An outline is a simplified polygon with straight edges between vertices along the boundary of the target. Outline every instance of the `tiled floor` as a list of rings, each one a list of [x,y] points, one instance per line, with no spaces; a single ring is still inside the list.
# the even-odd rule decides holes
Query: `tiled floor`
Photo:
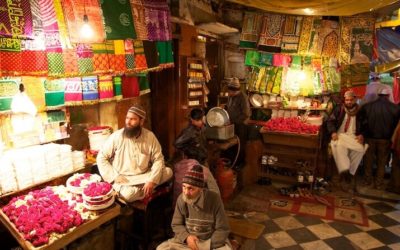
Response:
[[[353,224],[342,222],[326,220],[314,217],[297,215],[284,212],[269,210],[261,216],[257,216],[258,219],[263,217],[263,221],[256,221],[265,225],[265,230],[257,240],[253,240],[238,238],[241,243],[241,250],[257,250],[276,249],[283,250],[308,249],[313,250],[336,249],[344,250],[351,249],[400,249],[400,203],[368,199],[356,196],[356,198],[364,203],[367,213],[369,221],[369,226],[365,227]],[[252,188],[260,192],[260,186],[246,188],[243,193],[255,191]],[[271,189],[266,188],[265,192],[272,193]],[[228,204],[226,209],[231,209]]]

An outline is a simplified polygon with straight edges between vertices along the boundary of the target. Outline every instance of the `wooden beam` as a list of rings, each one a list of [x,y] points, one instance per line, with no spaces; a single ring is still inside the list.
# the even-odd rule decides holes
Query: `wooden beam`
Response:
[[[375,66],[375,71],[379,73],[389,72],[393,71],[398,68],[400,68],[400,59],[399,59],[392,62],[387,63],[378,65]]]

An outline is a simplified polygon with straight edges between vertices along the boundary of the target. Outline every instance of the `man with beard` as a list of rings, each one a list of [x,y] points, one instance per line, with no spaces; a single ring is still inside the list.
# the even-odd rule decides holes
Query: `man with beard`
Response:
[[[220,197],[217,193],[208,190],[204,188],[205,184],[204,179],[203,167],[200,165],[194,165],[185,175],[182,181],[182,192],[177,201],[171,225],[175,236],[171,239],[158,246],[156,250],[208,250],[212,249],[223,250],[228,250],[232,249],[228,237],[230,230],[222,201]]]
[[[366,139],[366,141],[370,146],[366,154],[364,164],[365,168],[364,185],[371,185],[373,180],[373,164],[376,159],[377,170],[375,176],[375,188],[379,190],[384,189],[384,181],[385,167],[389,160],[391,143],[391,138],[400,118],[400,109],[398,105],[396,105],[390,101],[390,96],[391,92],[387,89],[381,89],[378,95],[378,99],[363,105],[360,111],[360,118],[362,122],[361,131]]]
[[[348,90],[344,95],[344,104],[337,106],[330,116],[327,122],[327,128],[328,132],[331,136],[331,148],[333,157],[339,174],[345,173],[344,177],[348,177],[352,178],[353,186],[352,188],[355,188],[354,183],[354,176],[359,165],[368,146],[363,144],[364,142],[363,136],[360,131],[360,120],[357,114],[359,109],[354,92]]]
[[[114,189],[122,200],[129,202],[142,199],[151,195],[155,187],[169,180],[172,176],[172,170],[164,166],[164,158],[161,150],[161,146],[153,133],[143,127],[146,111],[139,105],[133,105],[128,111],[125,120],[125,127],[114,132],[107,140],[98,154],[97,159],[97,164],[101,175],[104,180],[113,184]]]

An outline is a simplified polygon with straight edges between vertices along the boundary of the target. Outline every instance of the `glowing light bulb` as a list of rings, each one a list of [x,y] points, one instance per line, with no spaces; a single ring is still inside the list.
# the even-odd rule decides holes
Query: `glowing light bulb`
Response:
[[[308,15],[312,15],[314,12],[314,10],[309,8],[305,8],[303,11]]]
[[[85,14],[83,18],[83,24],[80,30],[80,35],[84,38],[91,38],[93,36],[94,32],[91,26],[90,27],[88,16]]]
[[[304,71],[301,70],[299,74],[299,79],[300,81],[304,81],[306,79],[306,75]]]

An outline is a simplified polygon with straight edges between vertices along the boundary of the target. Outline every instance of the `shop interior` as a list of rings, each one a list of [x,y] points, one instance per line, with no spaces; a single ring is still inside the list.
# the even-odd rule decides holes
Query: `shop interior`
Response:
[[[359,117],[362,128],[371,129],[367,122],[373,120],[369,107],[383,96],[387,96],[392,110],[400,110],[400,3],[390,0],[357,2],[340,0],[329,1],[161,0],[101,1],[95,0],[11,0],[0,2],[0,225],[1,249],[130,250],[152,250],[175,235],[171,224],[191,157],[176,147],[176,140],[188,126],[193,109],[203,110],[201,134],[206,140],[206,159],[200,164],[215,179],[229,227],[229,249],[400,249],[400,138],[399,111],[383,123],[390,137],[376,138],[358,130]],[[127,115],[137,104],[143,111],[143,127],[153,133],[160,144],[164,165],[173,170],[173,178],[156,186],[150,196],[130,202],[123,199],[113,183],[106,181],[98,164],[98,155],[115,132],[127,127]],[[341,169],[337,157],[351,154],[337,151],[332,134],[347,133],[347,120],[332,131],[330,126],[336,122],[335,112],[346,105],[350,96],[357,108],[352,125],[354,141],[362,134],[361,155],[356,165]],[[232,91],[244,95],[249,117],[239,124],[231,120]],[[377,159],[371,147],[381,150],[385,144],[389,157]],[[373,102],[365,99],[372,93],[376,96]],[[342,114],[350,121],[351,113]]]

